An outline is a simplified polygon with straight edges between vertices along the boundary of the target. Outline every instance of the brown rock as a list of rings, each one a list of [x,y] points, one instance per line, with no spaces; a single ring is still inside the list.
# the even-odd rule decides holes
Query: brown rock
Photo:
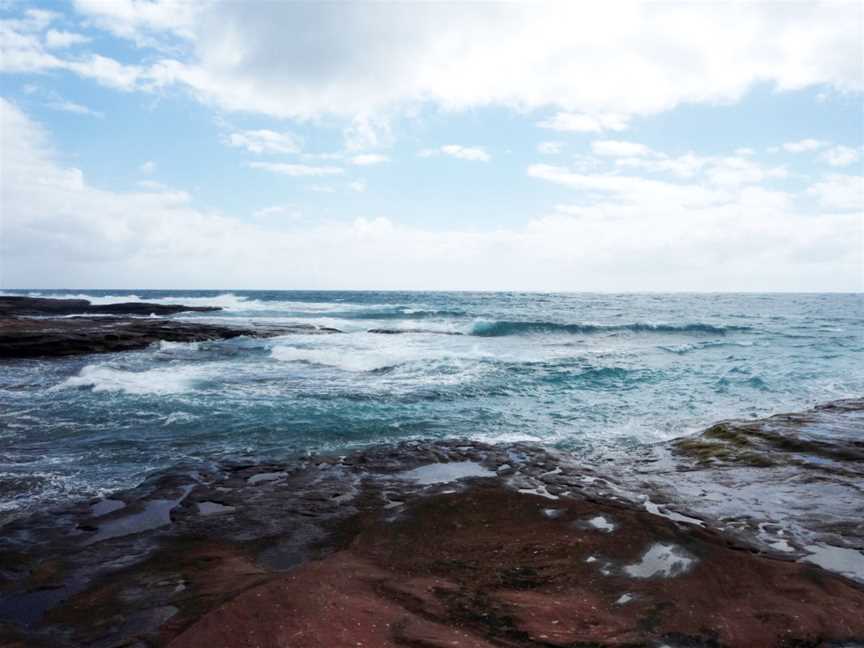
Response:
[[[684,528],[644,512],[601,502],[549,499],[517,493],[494,485],[418,500],[400,519],[368,521],[349,548],[244,593],[205,616],[170,642],[171,648],[226,646],[317,648],[415,646],[634,646],[666,641],[688,645],[737,647],[803,645],[864,638],[864,591],[844,579],[808,565],[777,560],[728,547],[720,535],[693,527]],[[543,512],[552,507],[558,512],[553,518]]]

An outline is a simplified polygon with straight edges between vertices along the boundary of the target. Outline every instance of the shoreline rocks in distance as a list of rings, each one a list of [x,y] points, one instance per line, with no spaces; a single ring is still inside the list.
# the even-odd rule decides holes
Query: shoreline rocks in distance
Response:
[[[259,327],[218,325],[209,323],[165,319],[161,317],[186,312],[211,312],[223,310],[218,307],[204,307],[142,303],[137,302],[101,305],[94,305],[86,300],[2,296],[0,300],[0,359],[44,358],[138,350],[160,341],[177,342],[197,342],[246,336],[257,337],[270,337],[293,332],[312,333],[339,333],[337,329],[305,325]]]
[[[160,316],[171,315],[183,312],[211,312],[223,310],[218,306],[196,306],[155,304],[143,302],[131,302],[96,305],[85,299],[62,299],[19,296],[0,296],[0,317],[66,316],[71,315],[131,315],[146,316],[155,315]]]

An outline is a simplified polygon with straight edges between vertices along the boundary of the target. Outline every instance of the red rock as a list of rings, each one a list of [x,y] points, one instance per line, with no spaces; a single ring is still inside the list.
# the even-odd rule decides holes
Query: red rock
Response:
[[[637,645],[663,640],[735,647],[776,646],[797,642],[818,646],[822,641],[864,639],[864,592],[854,584],[813,566],[773,559],[728,547],[720,535],[693,527],[680,528],[670,521],[639,511],[596,502],[550,499],[515,493],[497,486],[478,486],[462,493],[417,500],[395,523],[380,519],[361,521],[359,534],[348,548],[246,592],[205,615],[170,642],[171,648],[230,646],[234,648],[315,648],[415,646],[569,646],[580,643],[614,646]],[[692,560],[689,569],[672,577],[635,578],[624,567],[639,563],[647,550],[658,543],[673,546]],[[594,528],[586,521],[600,514],[617,526],[610,534]],[[542,513],[552,505],[562,513],[552,520]],[[618,603],[624,593],[634,598],[625,604]]]

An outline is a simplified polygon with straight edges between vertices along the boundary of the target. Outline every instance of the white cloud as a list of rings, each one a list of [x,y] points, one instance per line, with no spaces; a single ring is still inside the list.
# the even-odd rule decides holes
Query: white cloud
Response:
[[[0,99],[0,132],[4,169],[0,177],[4,229],[0,245],[0,271],[5,287],[53,287],[60,275],[67,286],[119,288],[131,285],[195,288],[296,288],[584,290],[861,290],[861,177],[837,176],[830,181],[848,193],[845,198],[829,187],[813,187],[812,194],[826,197],[826,204],[849,204],[857,213],[799,211],[800,196],[749,185],[717,188],[602,174],[577,173],[561,167],[539,165],[531,169],[531,176],[574,188],[574,200],[555,213],[491,231],[469,231],[454,227],[424,228],[404,225],[395,217],[340,214],[337,220],[294,221],[288,229],[278,213],[263,211],[253,222],[196,207],[188,194],[154,185],[146,191],[116,192],[95,187],[80,170],[67,165],[68,156],[55,153],[45,132],[14,105]]]
[[[766,167],[752,159],[751,155],[700,156],[691,152],[676,156],[653,150],[639,143],[609,140],[592,142],[592,150],[597,155],[615,158],[615,167],[622,169],[639,169],[652,173],[668,173],[680,178],[692,178],[702,173],[704,181],[714,186],[732,186],[761,183],[770,180],[788,177],[788,171],[782,166]]]
[[[43,100],[45,106],[53,110],[100,118],[104,118],[104,113],[92,109],[84,105],[66,99],[54,90],[44,88],[36,84],[26,84],[22,89],[25,94],[37,97]]]
[[[146,161],[139,166],[139,171],[145,175],[149,175],[155,172],[157,166],[154,161]]]
[[[672,156],[656,153],[650,157],[640,157],[620,158],[615,161],[617,167],[638,168],[654,173],[669,173],[681,178],[689,178],[694,176],[698,173],[710,162],[709,158],[688,153],[677,156]]]
[[[555,155],[561,153],[564,147],[564,143],[557,141],[545,141],[537,144],[536,148],[538,153],[546,155]]]
[[[269,171],[273,173],[297,177],[342,175],[345,170],[340,167],[330,166],[314,166],[301,164],[281,163],[251,162],[247,165],[252,168]]]
[[[747,158],[732,156],[713,158],[709,161],[705,172],[708,181],[716,185],[728,185],[732,186],[761,183],[771,179],[781,179],[787,177],[788,173],[784,167],[765,167]]]
[[[597,174],[576,172],[560,166],[537,164],[529,166],[527,172],[529,176],[583,191],[594,200],[606,200],[610,198],[628,204],[648,204],[660,202],[697,208],[722,203],[728,199],[728,195],[724,192],[696,185],[686,185],[637,177],[611,174]]]
[[[759,81],[784,91],[825,84],[840,92],[863,90],[860,29],[862,9],[859,3],[752,3],[712,4],[614,3],[600,7],[590,3],[506,4],[421,4],[243,3],[112,0],[76,0],[75,7],[93,24],[142,45],[154,46],[167,55],[148,65],[132,66],[116,87],[157,87],[176,84],[223,108],[297,118],[314,118],[328,114],[385,118],[395,110],[411,110],[428,103],[450,110],[499,105],[525,110],[545,108],[561,111],[543,124],[550,128],[587,132],[623,130],[628,116],[655,114],[685,103],[735,102]],[[12,57],[4,52],[4,66],[14,69],[66,69],[105,83],[120,70],[107,70],[105,62],[61,60],[27,43],[12,43]]]
[[[379,154],[362,154],[353,157],[351,160],[352,164],[361,166],[365,166],[378,164],[389,161],[389,157]]]
[[[491,160],[491,156],[481,147],[468,147],[460,145],[450,144],[452,145],[444,145],[437,148],[422,149],[418,154],[421,157],[432,157],[440,155],[445,155],[459,159],[471,161],[481,161],[486,162]]]
[[[634,142],[613,140],[599,140],[591,143],[592,152],[596,155],[611,157],[639,157],[648,155],[652,152],[648,147],[642,144]]]
[[[113,59],[93,53],[89,53],[73,58],[63,58],[48,50],[41,34],[58,16],[55,12],[37,10],[27,10],[22,18],[0,20],[0,72],[15,73],[41,73],[54,70],[70,72],[112,88],[128,91],[152,87],[159,82],[146,68],[123,64]]]
[[[783,143],[783,149],[791,153],[798,153],[814,151],[826,146],[830,143],[824,141],[810,138],[792,142]]]
[[[356,192],[365,192],[367,187],[365,180],[357,180],[349,183],[349,188]]]
[[[841,166],[847,166],[856,162],[861,158],[861,150],[842,145],[836,145],[824,151],[820,154],[819,159],[832,166],[840,167]]]
[[[564,132],[573,132],[596,133],[607,131],[622,131],[627,129],[629,120],[627,116],[611,114],[602,114],[594,115],[559,112],[551,118],[537,123],[538,127]]]
[[[385,147],[392,145],[393,137],[388,120],[381,116],[374,117],[364,114],[359,114],[354,116],[350,124],[342,130],[346,151],[354,152]]]
[[[93,40],[88,37],[81,34],[71,32],[49,29],[45,34],[45,45],[50,49],[62,49],[77,45],[85,44]]]
[[[108,31],[117,36],[129,39],[142,46],[161,46],[164,39],[168,36],[191,40],[195,39],[194,27],[200,13],[204,8],[204,4],[179,0],[109,0],[74,0],[75,10],[88,17],[96,26]]]
[[[249,130],[232,133],[227,137],[227,143],[231,146],[245,149],[255,154],[271,153],[291,154],[299,152],[301,147],[299,138],[291,133],[263,129],[259,130]]]
[[[282,205],[276,205],[259,209],[253,212],[253,217],[259,221],[271,221],[276,219],[283,220],[293,220],[301,217],[301,213],[295,207]]]
[[[76,114],[90,116],[100,118],[104,118],[104,113],[93,110],[81,104],[74,102],[60,99],[48,102],[46,105],[51,109]]]
[[[838,174],[833,174],[827,176],[807,189],[807,193],[815,197],[824,208],[835,210],[852,210],[864,213],[864,176],[858,176]],[[859,236],[864,233],[864,229],[860,229]],[[864,218],[860,224],[864,228]]]

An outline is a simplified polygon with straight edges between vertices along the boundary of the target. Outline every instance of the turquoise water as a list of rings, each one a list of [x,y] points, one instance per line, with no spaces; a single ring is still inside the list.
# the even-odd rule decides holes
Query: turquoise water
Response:
[[[83,297],[97,303],[132,301],[222,306],[221,312],[183,315],[177,318],[229,323],[312,323],[341,329],[342,335],[301,335],[192,344],[162,344],[144,351],[39,361],[14,361],[0,365],[0,513],[102,493],[136,484],[149,472],[182,463],[206,462],[225,458],[276,459],[297,453],[338,451],[367,444],[421,437],[469,437],[490,442],[526,440],[588,454],[626,454],[629,449],[685,435],[726,417],[755,417],[864,393],[864,298],[860,295],[752,295],[572,294],[224,291],[43,291],[24,294]],[[369,329],[395,329],[402,334],[369,333]]]

